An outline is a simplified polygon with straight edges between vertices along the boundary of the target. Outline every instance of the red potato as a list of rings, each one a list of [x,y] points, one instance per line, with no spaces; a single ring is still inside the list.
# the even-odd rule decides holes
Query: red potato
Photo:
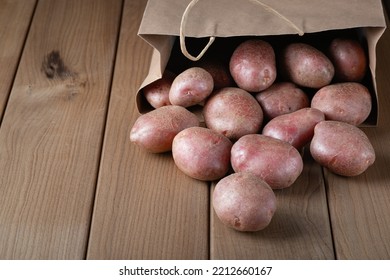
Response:
[[[238,139],[242,136],[248,134],[256,133],[260,130],[263,120],[263,113],[261,107],[254,97],[249,93],[239,88],[229,87],[231,88],[224,88],[215,92],[206,102],[204,106],[203,112],[205,123],[207,127],[220,133],[232,140]]]
[[[172,104],[181,106],[185,107],[189,107],[198,104],[203,101],[212,93],[214,85],[213,78],[210,73],[203,69],[199,67],[191,67],[179,74],[174,80],[170,89],[169,94],[169,99]]]
[[[275,57],[275,53],[272,46],[267,42],[262,40],[255,39],[251,40],[248,40],[242,43],[236,48],[231,57],[229,65],[231,75],[238,86],[243,89],[249,92],[258,92],[263,90],[272,85],[276,78],[277,74]]]
[[[334,75],[334,66],[324,53],[312,46],[304,43],[291,43],[282,51],[281,58],[281,67],[288,79],[289,79],[294,83],[300,86],[312,88],[320,88],[331,83]]]
[[[314,128],[316,125],[318,123],[325,120],[325,115],[319,110],[312,108],[304,108],[297,111],[279,116],[273,119],[266,124],[263,129],[262,134],[268,136],[281,140],[285,141],[289,143],[299,150],[308,143],[310,142],[314,134]]]
[[[335,68],[335,79],[340,82],[357,82],[361,81],[364,77],[366,73],[367,67],[367,58],[364,50],[360,43],[356,40],[344,38],[334,38],[330,44],[328,51],[328,55],[333,64]]]
[[[132,128],[130,134],[130,140],[141,147],[153,153],[159,153],[166,152],[171,150],[174,137],[181,131],[186,128],[194,126],[199,126],[200,124],[197,116],[186,109],[182,107],[173,105],[168,105],[154,110],[142,115],[137,119]]]
[[[332,172],[344,176],[356,176],[362,174],[370,166],[375,162],[375,152],[373,147],[365,133],[355,126],[346,123],[335,121],[322,121],[315,127],[314,136],[311,142],[310,149],[311,154],[318,163],[327,168]]]
[[[295,84],[288,82],[278,82],[280,83],[275,83],[265,90],[256,94],[255,97],[260,104],[263,110],[264,116],[268,119],[272,119],[278,116],[296,111],[303,108],[311,106],[307,95],[299,88]]]
[[[223,135],[209,129],[202,127],[192,127],[182,131],[174,138],[172,148],[172,153],[175,164],[182,172],[191,177],[200,180],[207,181],[211,181],[219,179],[226,175],[230,167],[230,152],[232,145],[231,141]]]
[[[221,89],[221,88],[234,86],[234,81],[230,74],[229,67],[221,62],[217,60],[212,59],[208,59],[206,60],[202,60],[196,63],[197,67],[203,68],[205,70],[210,73],[213,78],[214,84],[214,90]]]
[[[277,208],[277,203],[275,195],[273,191],[265,181],[260,179],[251,173],[234,173],[222,179],[217,183],[213,192],[213,207],[216,214],[223,224],[236,230],[241,231],[258,231],[267,227],[270,223]]]
[[[279,189],[291,186],[299,176],[303,169],[303,160],[298,150],[288,143],[274,138],[259,134],[252,134],[241,137],[238,141],[233,144],[231,151],[231,163],[235,172],[251,172],[268,183],[272,189]]]
[[[159,79],[148,85],[144,87],[143,92],[143,93],[145,97],[148,102],[152,107],[157,108],[168,105],[172,105],[171,104],[169,100],[169,93],[171,86],[172,83],[176,76],[176,75],[171,72],[167,71],[165,71],[161,79]]]
[[[311,107],[320,110],[324,113],[327,120],[331,120],[342,121],[354,125],[359,125],[365,121],[371,112],[372,106],[372,102],[370,93],[366,87],[359,83],[350,82],[344,83],[332,84],[322,88],[313,96],[311,103]]]

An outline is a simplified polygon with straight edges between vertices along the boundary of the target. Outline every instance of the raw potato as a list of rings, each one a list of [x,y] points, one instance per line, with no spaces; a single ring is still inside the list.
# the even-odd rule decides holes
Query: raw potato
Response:
[[[370,113],[372,108],[372,102],[370,93],[366,87],[359,83],[351,82],[346,83],[341,83],[329,85],[320,89],[313,97],[311,103],[311,107],[321,110],[324,113],[327,120],[331,120],[342,121],[354,125],[360,125],[366,120]]]
[[[159,79],[148,85],[143,89],[143,93],[146,99],[152,107],[157,108],[168,105],[172,105],[171,104],[169,100],[169,93],[172,83],[176,76],[176,75],[171,72],[167,71],[165,71],[161,79]]]
[[[346,123],[335,121],[322,121],[315,128],[314,135],[310,147],[310,151],[314,159],[320,164],[327,168],[332,172],[344,176],[356,176],[362,174],[370,166],[375,162],[375,152],[373,147],[365,133],[355,126]]]
[[[264,116],[268,119],[272,119],[278,116],[296,111],[303,108],[311,106],[309,100],[306,94],[299,88],[295,84],[288,82],[278,82],[280,83],[275,83],[267,89],[263,91],[256,94],[255,97],[260,104],[263,110]]]
[[[314,128],[316,125],[318,123],[325,120],[324,114],[319,110],[312,108],[304,108],[297,111],[279,116],[273,119],[266,124],[262,131],[263,135],[269,136],[278,139],[285,141],[289,143],[299,150],[305,145],[310,142],[314,134]]]
[[[303,161],[299,151],[287,142],[263,135],[259,134],[244,135],[236,142],[234,144],[231,150],[231,160],[232,166],[235,172],[251,172],[268,183],[272,189],[279,189],[288,187],[292,185],[301,173],[303,169]]]
[[[230,87],[234,85],[234,83],[233,79],[230,74],[229,67],[220,61],[216,59],[205,59],[207,60],[202,60],[196,63],[197,66],[204,69],[205,70],[210,73],[213,78],[214,84],[214,90],[220,89],[226,87]]]
[[[203,69],[199,67],[191,67],[178,75],[173,82],[169,94],[169,99],[172,104],[181,106],[185,107],[189,107],[198,104],[204,100],[212,93],[214,85],[213,79],[210,73]]]
[[[254,40],[248,40],[240,44],[233,53],[230,60],[230,72],[234,80],[239,87],[250,92],[258,92],[263,90],[272,85],[276,78],[277,74],[275,57],[275,53],[272,46],[267,41],[252,39]]]
[[[363,48],[360,43],[356,40],[344,38],[334,38],[329,46],[328,55],[334,66],[335,70],[335,79],[340,82],[357,82],[361,81],[364,77],[366,72],[367,66],[367,60],[365,52]]]
[[[320,88],[328,84],[332,81],[334,74],[334,66],[324,53],[310,45],[303,43],[291,43],[283,50],[281,57],[281,67],[284,71],[286,76],[293,82],[300,86],[312,88]]]
[[[186,109],[182,107],[173,105],[168,105],[154,110],[142,115],[137,119],[132,128],[130,134],[130,140],[145,149],[153,153],[158,153],[170,151],[172,147],[172,142],[175,136],[182,130],[189,127],[200,125],[197,116]]]
[[[219,179],[226,175],[230,167],[230,152],[232,145],[231,141],[223,135],[204,127],[191,127],[180,132],[173,140],[172,151],[173,158],[175,163],[180,170],[187,175],[198,180],[211,181]]]
[[[261,107],[255,98],[249,93],[239,88],[228,87],[215,92],[205,103],[203,113],[206,126],[224,135],[232,140],[238,139],[242,136],[248,134],[256,133],[260,130],[263,120],[263,113]]]
[[[236,230],[241,231],[258,231],[263,229],[269,225],[277,208],[277,203],[275,195],[273,191],[266,182],[262,180],[250,173],[234,173],[220,180],[216,185],[213,194],[213,207],[216,214],[223,224]]]

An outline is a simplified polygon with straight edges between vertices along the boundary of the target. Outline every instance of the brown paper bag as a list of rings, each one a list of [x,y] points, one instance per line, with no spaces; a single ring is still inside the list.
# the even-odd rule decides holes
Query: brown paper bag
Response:
[[[359,0],[351,1],[329,0],[325,1],[317,0],[310,1],[304,0],[289,1],[285,0],[276,1],[268,0],[165,0],[148,0],[138,34],[154,48],[150,66],[149,73],[141,85],[136,97],[138,110],[142,113],[151,109],[142,95],[142,89],[147,85],[160,78],[166,68],[169,61],[176,57],[187,60],[180,52],[190,52],[195,58],[202,49],[207,53],[205,46],[209,40],[224,38],[224,43],[235,38],[244,38],[250,36],[267,36],[273,38],[287,36],[289,40],[310,37],[316,40],[334,32],[355,33],[365,42],[369,60],[368,86],[373,92],[374,103],[372,113],[368,120],[368,125],[377,125],[378,109],[377,89],[375,79],[376,57],[376,46],[386,27],[383,8],[381,0]],[[181,46],[175,48],[175,44]]]

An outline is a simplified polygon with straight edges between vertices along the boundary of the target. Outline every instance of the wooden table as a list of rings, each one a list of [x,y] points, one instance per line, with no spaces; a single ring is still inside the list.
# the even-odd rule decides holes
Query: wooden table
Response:
[[[347,178],[330,174],[306,155],[303,174],[292,187],[276,192],[279,208],[269,228],[257,233],[240,233],[223,226],[215,216],[210,201],[213,185],[192,179],[182,174],[175,166],[169,153],[160,155],[150,154],[130,143],[128,136],[130,128],[139,115],[135,103],[135,94],[148,70],[152,49],[136,35],[147,0],[66,0],[20,0],[0,2],[0,259],[390,259],[390,109],[389,80],[390,62],[390,30],[386,31],[378,46],[377,78],[380,108],[378,127],[364,128],[375,148],[377,155],[376,163],[360,176]]]

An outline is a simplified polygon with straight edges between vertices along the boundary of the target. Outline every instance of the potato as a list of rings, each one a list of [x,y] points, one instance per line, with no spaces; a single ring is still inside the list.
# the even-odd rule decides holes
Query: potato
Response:
[[[276,78],[277,74],[275,57],[275,53],[272,46],[268,42],[257,39],[251,39],[243,42],[235,49],[230,59],[229,67],[231,75],[238,86],[243,89],[250,92],[258,92],[263,90],[272,85]]]
[[[143,92],[143,93],[145,97],[148,102],[152,107],[157,108],[168,105],[172,105],[171,104],[169,100],[169,91],[171,87],[171,85],[176,76],[176,75],[171,72],[167,71],[166,70],[163,74],[162,78],[159,79],[144,87]]]
[[[140,116],[135,122],[130,133],[130,140],[141,147],[153,153],[158,153],[170,151],[172,147],[172,142],[177,133],[186,128],[200,125],[197,116],[186,109],[182,107],[173,105],[168,105],[154,110]]]
[[[277,116],[284,114],[290,113],[298,110],[310,106],[310,103],[307,95],[299,88],[295,84],[288,82],[278,82],[280,83],[275,83],[265,90],[256,94],[255,97],[260,104],[263,110],[264,116],[268,119],[272,119]]]
[[[352,82],[345,83],[341,83],[329,85],[320,89],[320,90],[316,92],[311,101],[311,107],[321,110],[324,113],[327,120],[331,120],[342,121],[354,125],[358,125],[364,122],[371,112],[372,104],[371,96],[367,88],[360,83]]]
[[[206,102],[204,106],[203,113],[206,126],[224,135],[230,139],[235,140],[246,134],[256,133],[260,130],[263,120],[263,113],[261,107],[255,98],[249,93],[239,88],[229,87],[216,91]]]
[[[360,43],[356,40],[344,38],[336,38],[331,41],[328,52],[328,55],[334,66],[335,70],[335,79],[339,82],[357,82],[361,81],[364,77],[366,72],[367,66],[367,60],[365,52],[363,48]]]
[[[375,162],[375,152],[373,147],[365,133],[354,125],[336,121],[324,121],[317,124],[314,131],[314,136],[311,142],[310,149],[311,155],[318,163],[327,168],[332,172],[344,176],[356,176],[361,174],[370,166]]]
[[[279,189],[288,187],[292,185],[301,173],[303,169],[303,161],[301,156],[297,149],[287,142],[263,135],[259,134],[250,134],[242,137],[236,142],[233,145],[231,151],[231,163],[235,172],[251,172],[268,183],[272,189]]]
[[[178,75],[174,80],[170,89],[169,94],[169,99],[171,104],[185,107],[189,107],[197,104],[203,101],[210,95],[213,90],[214,84],[213,79],[210,73],[203,69],[199,67],[192,67],[185,70]]]
[[[172,153],[175,164],[182,172],[191,177],[199,180],[210,181],[219,179],[226,175],[230,167],[230,151],[232,144],[230,140],[224,136],[210,129],[202,127],[192,127],[182,131],[174,138],[172,148]]]
[[[289,143],[299,150],[305,145],[310,142],[314,134],[314,126],[321,121],[325,120],[324,114],[320,111],[316,109],[312,108],[304,108],[297,111],[279,116],[273,119],[266,124],[263,129],[262,134],[268,136],[285,141]]]
[[[291,43],[281,52],[281,67],[288,79],[289,79],[294,83],[300,86],[312,88],[320,88],[328,84],[332,81],[334,74],[334,66],[324,53],[312,46],[304,43]]]
[[[234,173],[222,179],[217,183],[213,192],[213,207],[216,214],[223,224],[236,230],[241,231],[258,231],[267,227],[270,223],[277,208],[277,203],[275,195],[273,191],[266,182],[262,180],[250,173]]]
[[[234,82],[232,77],[231,76],[228,65],[226,65],[220,61],[216,59],[212,59],[208,58],[210,59],[202,60],[196,63],[197,67],[203,68],[205,70],[210,73],[213,78],[214,84],[214,90],[221,89],[221,88],[234,86]]]

